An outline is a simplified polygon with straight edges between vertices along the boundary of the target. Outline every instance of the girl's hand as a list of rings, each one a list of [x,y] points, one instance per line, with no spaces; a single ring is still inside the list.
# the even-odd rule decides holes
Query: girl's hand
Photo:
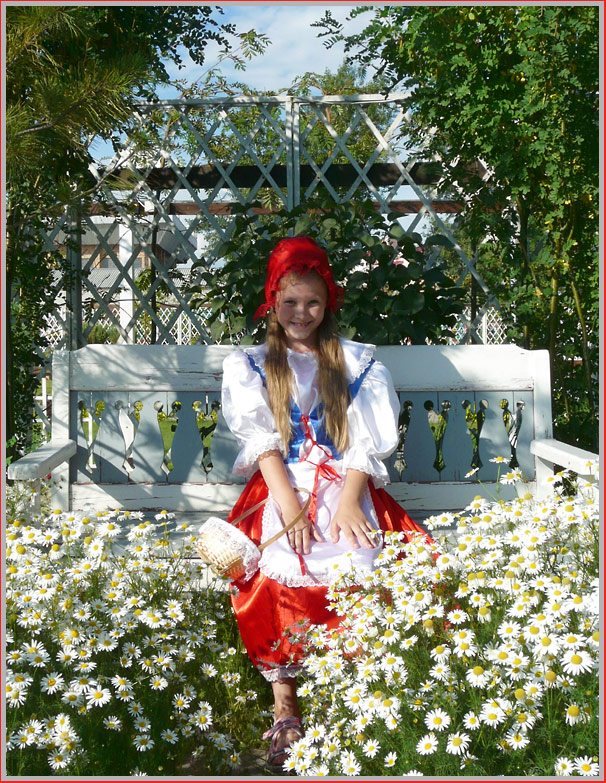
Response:
[[[377,545],[374,536],[374,529],[363,512],[358,502],[342,499],[330,525],[330,535],[333,543],[338,543],[341,531],[353,549],[359,549],[361,546],[368,549],[374,549]]]
[[[271,450],[259,456],[259,467],[271,494],[279,506],[284,525],[288,524],[301,510],[301,504],[291,484],[280,452],[276,450]],[[318,541],[323,540],[313,527],[308,517],[304,516],[287,534],[290,546],[298,554],[309,554],[312,537]]]
[[[304,515],[295,526],[288,531],[287,535],[291,548],[298,554],[310,554],[311,542],[312,538],[317,541],[321,540],[310,519]],[[283,522],[285,525],[295,517],[301,509],[300,505],[294,503],[292,504],[285,504],[285,508],[281,508]]]

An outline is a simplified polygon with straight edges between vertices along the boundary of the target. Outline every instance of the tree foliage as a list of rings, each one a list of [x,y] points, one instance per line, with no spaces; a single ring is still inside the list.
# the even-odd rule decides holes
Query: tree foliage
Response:
[[[167,57],[179,63],[182,51],[187,51],[195,64],[202,64],[209,40],[217,41],[228,53],[235,33],[234,26],[220,23],[221,8],[203,5],[87,5],[59,6],[43,5],[9,5],[6,10],[6,127],[7,213],[6,273],[7,351],[7,436],[21,451],[26,444],[35,384],[31,366],[39,362],[40,334],[45,318],[53,309],[56,294],[52,273],[66,271],[65,260],[42,239],[42,232],[51,228],[68,206],[76,207],[96,191],[89,173],[89,145],[95,137],[115,141],[132,122],[132,99],[136,97],[153,98],[157,85],[168,80],[166,67]]]
[[[502,6],[478,5],[466,7],[387,6],[373,10],[372,20],[360,34],[348,35],[328,14],[322,23],[329,42],[344,38],[351,57],[364,64],[379,59],[381,75],[411,92],[407,104],[412,120],[406,145],[440,156],[445,165],[442,193],[462,196],[466,207],[458,223],[472,246],[480,248],[476,268],[495,291],[505,311],[511,338],[529,348],[548,348],[551,356],[556,436],[595,450],[597,446],[599,300],[598,295],[599,82],[599,8],[595,6],[559,5]],[[468,166],[480,159],[489,176],[470,176]]]
[[[381,215],[371,200],[338,205],[329,199],[319,199],[291,211],[281,210],[262,224],[243,207],[237,218],[231,239],[218,247],[216,254],[222,263],[211,270],[203,270],[204,262],[200,262],[200,283],[190,291],[194,296],[192,304],[211,307],[209,320],[211,337],[217,342],[250,344],[263,338],[264,322],[253,320],[254,312],[264,300],[263,292],[269,254],[280,239],[287,235],[309,235],[326,249],[337,282],[345,287],[345,304],[339,314],[340,332],[348,337],[376,344],[423,344],[428,339],[435,342],[446,342],[463,307],[462,292],[438,265],[427,268],[426,259],[434,242],[443,242],[443,237],[431,237],[423,241],[419,235],[405,232],[399,223],[397,214]]]

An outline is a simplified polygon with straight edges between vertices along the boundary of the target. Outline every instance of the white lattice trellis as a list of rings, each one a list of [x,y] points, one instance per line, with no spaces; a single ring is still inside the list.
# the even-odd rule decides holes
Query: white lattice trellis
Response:
[[[204,260],[211,267],[217,245],[231,236],[234,225],[233,205],[249,207],[263,197],[289,210],[324,191],[337,202],[373,197],[381,211],[390,211],[397,204],[408,204],[407,212],[417,212],[410,229],[416,229],[424,217],[430,217],[437,229],[450,239],[461,263],[461,279],[471,273],[486,302],[472,320],[464,317],[456,341],[497,342],[503,337],[492,316],[498,305],[475,268],[475,259],[467,257],[440,214],[458,208],[455,202],[438,202],[436,187],[439,178],[418,179],[418,163],[439,164],[435,159],[426,160],[421,151],[404,161],[401,141],[412,118],[402,109],[403,94],[308,97],[280,96],[232,96],[184,101],[140,102],[136,112],[137,130],[106,166],[90,165],[103,203],[94,214],[64,216],[43,238],[50,248],[86,232],[94,245],[87,254],[68,251],[72,264],[81,274],[81,290],[66,291],[68,309],[62,300],[44,330],[51,346],[73,347],[86,343],[86,336],[97,324],[116,328],[121,342],[142,344],[152,340],[152,323],[155,343],[212,342],[205,328],[205,313],[191,308],[189,298],[174,276],[176,267]],[[102,263],[116,271],[108,289],[101,291],[92,280],[92,272]],[[145,291],[136,283],[142,257],[150,269]],[[344,162],[349,174],[346,183],[335,184],[335,172]],[[119,171],[124,185],[113,190],[107,173]],[[140,150],[136,140],[147,134],[158,141]],[[88,299],[85,335],[80,317],[84,296]],[[366,160],[357,160],[360,138],[365,140]],[[329,147],[316,144],[318,133],[329,139]],[[172,307],[163,307],[159,301],[168,296]],[[413,195],[414,201],[400,201]]]
[[[170,344],[187,345],[197,342],[199,336],[196,326],[197,321],[204,321],[209,311],[205,309],[196,310],[197,320],[195,324],[185,312],[179,312],[175,321],[174,316],[175,306],[163,307],[157,311],[157,317],[165,324],[170,323]],[[55,315],[51,315],[47,320],[48,325],[43,334],[50,347],[54,349],[62,346],[64,340],[63,323],[59,321]],[[151,335],[151,323],[139,320],[136,324],[136,329],[134,343],[142,345],[152,344]],[[111,319],[106,313],[102,313],[93,321],[97,325],[108,328],[116,325],[115,317]],[[166,339],[161,344],[169,344]]]

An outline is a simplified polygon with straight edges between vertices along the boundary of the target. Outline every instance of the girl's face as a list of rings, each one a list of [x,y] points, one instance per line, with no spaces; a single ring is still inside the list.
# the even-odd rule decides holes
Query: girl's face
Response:
[[[316,331],[324,317],[327,299],[327,290],[326,285],[322,278],[314,272],[303,276],[291,275],[281,280],[281,287],[276,296],[275,313],[278,321],[285,331],[287,346],[298,352],[304,352],[312,350],[317,344],[317,336]]]

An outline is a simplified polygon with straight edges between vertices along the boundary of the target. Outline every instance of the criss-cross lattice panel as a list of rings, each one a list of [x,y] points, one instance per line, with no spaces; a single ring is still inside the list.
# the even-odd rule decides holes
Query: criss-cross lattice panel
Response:
[[[274,169],[285,166],[292,145],[291,136],[290,102],[277,98],[261,99],[246,96],[214,101],[206,99],[186,102],[170,101],[140,105],[140,127],[145,128],[151,123],[150,111],[157,126],[157,111],[166,111],[165,129],[155,148],[146,150],[145,156],[126,146],[112,163],[130,171],[135,185],[125,200],[116,198],[115,192],[105,189],[109,201],[122,213],[125,207],[145,203],[165,228],[174,223],[174,214],[182,215],[178,229],[183,249],[191,255],[191,251],[186,245],[194,235],[200,234],[210,239],[207,243],[211,258],[214,245],[230,236],[233,223],[228,210],[216,210],[217,205],[233,204],[250,205],[258,199],[262,191],[269,191],[279,206],[289,208],[293,203],[290,176],[282,186],[274,175]],[[241,184],[242,168],[246,168],[245,185]],[[101,183],[104,172],[97,168],[96,175]]]
[[[397,141],[406,116],[399,104],[398,96],[369,95],[365,96],[329,96],[306,102],[298,100],[296,104],[296,118],[300,126],[299,143],[296,149],[296,162],[310,166],[315,175],[314,180],[302,190],[301,202],[305,202],[322,186],[329,193],[336,203],[346,203],[358,197],[376,199],[380,209],[386,212],[390,210],[390,201],[396,198],[401,187],[407,184],[404,175],[388,186],[378,186],[371,177],[371,168],[376,162],[385,161],[389,151],[399,160],[401,151]],[[353,181],[338,190],[331,181],[330,170],[332,165],[340,162],[350,164],[354,173]],[[330,150],[326,157],[319,159],[317,139],[323,136],[329,139],[329,145],[323,145]],[[365,149],[366,160],[360,161],[353,154],[354,145],[357,151]],[[385,127],[382,131],[377,123],[378,119],[382,120]],[[379,115],[373,120],[370,115],[373,109]]]
[[[81,290],[68,297],[68,311],[54,313],[45,327],[53,346],[74,347],[74,334],[84,344],[96,325],[114,328],[123,343],[212,342],[205,326],[205,313],[190,306],[190,295],[179,283],[178,272],[200,262],[212,266],[218,245],[231,237],[234,225],[233,205],[291,209],[324,191],[338,203],[371,197],[382,211],[391,211],[393,202],[412,194],[420,207],[408,228],[413,231],[428,218],[452,243],[461,262],[461,280],[471,273],[483,295],[483,305],[473,318],[462,318],[458,341],[496,341],[486,328],[488,314],[498,305],[475,268],[475,258],[469,258],[457,242],[449,223],[434,207],[438,183],[421,185],[413,170],[419,161],[430,162],[421,150],[409,157],[405,151],[406,129],[412,118],[402,108],[403,95],[353,95],[301,98],[289,96],[233,96],[185,101],[140,102],[134,115],[133,132],[108,162],[90,164],[99,197],[94,214],[82,214],[79,228],[71,236],[87,236],[81,255]],[[71,230],[65,216],[43,236],[50,250],[62,244]],[[101,267],[115,272],[107,286],[100,288],[92,274]],[[375,164],[390,164],[390,178],[377,180]],[[81,323],[74,323],[81,309],[74,306],[74,295],[84,304]],[[334,177],[339,166],[348,170],[344,181]],[[143,285],[140,276],[143,257],[148,268]],[[160,303],[169,299],[172,308],[163,308]],[[43,373],[48,357],[41,357]]]
[[[297,100],[295,107],[295,117],[300,127],[299,142],[295,150],[295,162],[310,166],[315,176],[312,182],[301,190],[303,203],[322,186],[337,203],[346,203],[358,197],[373,197],[382,211],[391,211],[391,203],[404,192],[412,194],[421,203],[417,214],[407,228],[412,232],[425,220],[430,219],[439,232],[449,239],[461,262],[462,268],[459,283],[470,273],[485,296],[486,302],[473,319],[463,316],[457,335],[460,342],[466,342],[471,336],[475,342],[488,342],[485,338],[488,315],[498,309],[498,303],[477,271],[474,257],[470,258],[460,245],[449,225],[432,205],[438,194],[438,183],[421,185],[412,172],[419,160],[428,160],[422,149],[405,161],[403,145],[410,116],[400,104],[404,96],[376,96],[332,96],[305,102]],[[351,165],[355,175],[345,188],[337,189],[331,180],[330,168],[340,160]],[[371,175],[372,167],[377,162],[389,162],[398,173],[388,184],[378,185]],[[314,142],[319,130],[332,142],[332,150],[321,162],[314,158]],[[365,162],[358,161],[352,151],[354,143],[359,151],[361,141],[368,153]],[[428,266],[436,262],[440,251],[437,245],[428,258]],[[436,156],[432,155],[428,162],[441,163]],[[455,185],[455,190],[464,202],[463,193]],[[374,108],[375,117],[370,116]]]

